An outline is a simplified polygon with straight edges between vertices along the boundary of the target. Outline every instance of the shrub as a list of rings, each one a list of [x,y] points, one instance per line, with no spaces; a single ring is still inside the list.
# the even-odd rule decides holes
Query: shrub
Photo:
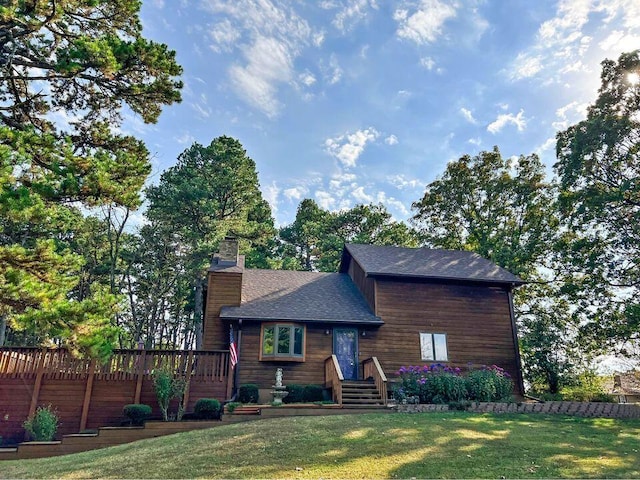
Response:
[[[605,392],[602,378],[598,376],[595,372],[585,371],[580,374],[577,378],[574,385],[563,387],[561,391],[562,396],[567,400],[584,402],[595,401],[603,401],[605,402],[614,401],[613,397]]]
[[[239,387],[238,398],[241,403],[257,403],[259,396],[258,386],[255,384],[244,384]]]
[[[152,412],[152,408],[148,405],[144,404],[128,404],[123,408],[123,412],[124,416],[128,418],[133,426],[142,426],[146,420],[150,417]]]
[[[169,415],[168,411],[171,400],[175,399],[179,399],[178,409],[175,418],[177,421],[181,420],[184,412],[183,398],[186,387],[187,381],[184,377],[175,377],[173,371],[167,368],[161,368],[153,372],[153,381],[154,389],[163,417],[164,421],[169,421]]]
[[[233,413],[233,412],[237,406],[238,407],[242,406],[242,403],[240,402],[228,402],[226,405],[226,406],[228,413]]]
[[[194,411],[199,419],[220,419],[222,414],[220,402],[216,399],[210,398],[200,398],[196,403],[194,407]]]
[[[322,386],[318,385],[305,385],[303,391],[303,402],[314,402],[323,400],[323,390]]]
[[[302,385],[291,384],[286,386],[286,390],[289,394],[283,398],[283,402],[288,404],[291,403],[299,403],[303,401],[304,395],[304,386]]]
[[[466,389],[464,380],[460,376],[460,368],[453,368],[440,364],[433,365],[401,367],[399,374],[402,382],[394,389],[393,395],[396,400],[407,401],[417,397],[421,403],[444,403],[461,401],[466,398]]]
[[[394,399],[401,403],[427,403],[452,404],[463,403],[469,400],[480,401],[494,401],[510,399],[513,389],[513,384],[507,372],[495,365],[477,370],[473,370],[463,377],[460,368],[455,368],[440,364],[403,367],[397,372],[401,380],[395,386],[392,394]]]
[[[57,413],[53,410],[51,405],[44,407],[38,407],[35,413],[29,417],[23,424],[23,426],[28,433],[31,439],[35,441],[50,441],[54,438],[58,428],[59,420]]]
[[[510,400],[513,392],[513,383],[508,373],[496,365],[492,366],[470,371],[467,376],[465,381],[468,394],[468,399],[474,401],[486,402],[503,401]]]

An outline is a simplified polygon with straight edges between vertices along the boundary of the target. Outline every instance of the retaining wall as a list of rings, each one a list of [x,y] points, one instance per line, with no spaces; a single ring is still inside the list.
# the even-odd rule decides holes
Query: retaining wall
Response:
[[[630,418],[640,418],[640,404],[626,404],[591,402],[550,401],[542,403],[525,403],[472,402],[465,410],[478,413],[528,413],[559,414],[584,417],[598,417],[623,419]],[[442,411],[449,411],[448,405],[420,404],[399,405],[395,408],[400,412],[409,413],[416,413]]]

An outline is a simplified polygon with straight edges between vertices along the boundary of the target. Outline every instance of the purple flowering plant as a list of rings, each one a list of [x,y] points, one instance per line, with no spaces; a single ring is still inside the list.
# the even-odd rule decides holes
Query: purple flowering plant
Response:
[[[495,401],[509,398],[513,390],[513,383],[508,373],[502,368],[496,365],[485,366],[475,369],[470,365],[465,375],[460,367],[454,367],[440,363],[435,363],[430,365],[414,366],[401,366],[397,373],[400,381],[394,392],[394,396],[397,401],[405,401],[409,398],[418,398],[421,403],[446,403],[468,401]]]

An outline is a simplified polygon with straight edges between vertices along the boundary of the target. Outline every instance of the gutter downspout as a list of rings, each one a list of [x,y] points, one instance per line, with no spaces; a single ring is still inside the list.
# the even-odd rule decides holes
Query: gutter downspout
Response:
[[[514,286],[513,283],[508,290],[508,294],[509,310],[512,329],[512,333],[514,345],[516,356],[516,363],[518,371],[516,380],[518,384],[519,389],[522,395],[525,395],[524,388],[524,383],[523,378],[521,358],[519,349],[519,345],[517,333],[517,328],[515,318],[514,308],[513,303],[513,290]]]

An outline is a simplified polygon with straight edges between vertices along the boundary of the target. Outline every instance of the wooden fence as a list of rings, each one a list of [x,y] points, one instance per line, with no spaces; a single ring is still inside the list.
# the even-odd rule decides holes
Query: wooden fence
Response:
[[[6,442],[20,440],[23,434],[22,422],[41,405],[50,405],[58,411],[61,422],[59,434],[73,433],[102,426],[119,425],[123,418],[122,411],[123,406],[130,403],[146,403],[153,407],[154,415],[158,415],[159,411],[153,389],[152,373],[159,368],[170,368],[176,376],[184,376],[188,381],[183,401],[188,412],[198,398],[207,397],[223,400],[230,397],[232,384],[229,372],[229,351],[125,350],[117,350],[104,365],[92,360],[74,358],[65,349],[0,348],[0,434]]]

